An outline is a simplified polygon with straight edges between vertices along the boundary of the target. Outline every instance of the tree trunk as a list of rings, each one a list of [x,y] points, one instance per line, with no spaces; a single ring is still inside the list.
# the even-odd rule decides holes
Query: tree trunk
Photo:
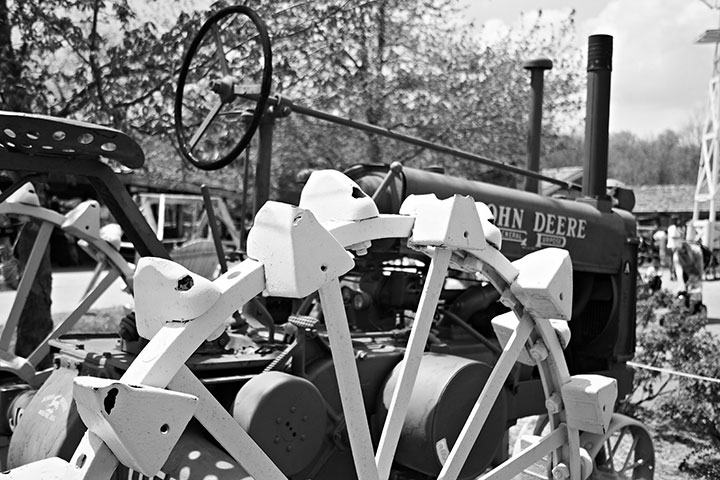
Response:
[[[15,353],[26,358],[44,338],[52,331],[53,325],[50,309],[51,303],[51,283],[52,283],[49,247],[44,253],[38,272],[19,320]],[[22,81],[22,63],[14,51],[11,39],[12,30],[7,0],[0,0],[0,109],[23,112],[29,112],[30,100]],[[18,259],[19,266],[21,273],[27,262],[40,226],[35,222],[27,222],[20,231],[15,253]],[[13,180],[17,181],[20,175],[11,171]],[[41,367],[47,366],[49,359],[46,358]]]
[[[15,353],[22,357],[27,357],[44,339],[54,329],[51,314],[51,295],[52,281],[49,248],[47,248],[44,253],[36,276],[19,320]],[[23,271],[28,260],[40,227],[39,222],[29,221],[23,225],[16,248],[20,271]]]

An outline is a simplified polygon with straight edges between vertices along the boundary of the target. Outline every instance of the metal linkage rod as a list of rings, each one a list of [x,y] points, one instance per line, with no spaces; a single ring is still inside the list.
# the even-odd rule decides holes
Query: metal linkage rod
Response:
[[[282,116],[293,112],[374,134],[431,150],[500,169],[524,176],[533,178],[560,186],[567,189],[581,190],[581,186],[520,168],[506,163],[450,147],[438,144],[412,136],[396,132],[386,128],[341,117],[295,104],[285,97],[272,97],[268,99],[268,104],[277,108]]]

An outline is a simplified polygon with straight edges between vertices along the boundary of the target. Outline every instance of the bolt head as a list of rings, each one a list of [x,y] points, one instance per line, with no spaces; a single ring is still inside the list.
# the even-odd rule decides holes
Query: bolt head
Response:
[[[570,476],[570,472],[568,467],[564,463],[560,463],[552,469],[552,475],[554,480],[567,480]]]
[[[539,341],[534,343],[534,344],[529,350],[530,355],[534,360],[538,362],[542,361],[546,359],[549,353],[545,345]]]
[[[552,414],[556,414],[560,412],[562,408],[562,399],[560,395],[556,392],[548,397],[545,401],[545,405],[548,413]]]

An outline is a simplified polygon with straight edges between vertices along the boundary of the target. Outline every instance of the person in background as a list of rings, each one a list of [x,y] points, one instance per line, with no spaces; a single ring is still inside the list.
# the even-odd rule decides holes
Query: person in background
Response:
[[[661,267],[666,267],[670,268],[672,264],[672,259],[668,255],[667,247],[668,241],[668,235],[666,231],[661,228],[659,220],[656,225],[656,229],[652,237],[654,245],[658,248],[658,259],[660,263]]]
[[[646,286],[650,293],[654,293],[660,290],[662,286],[661,273],[661,264],[660,257],[654,256],[652,260],[651,266],[646,270],[644,277],[645,282]]]
[[[670,270],[671,280],[678,280],[676,273],[676,268],[673,268],[674,262],[674,255],[676,251],[680,246],[683,240],[682,235],[682,231],[680,227],[680,221],[677,216],[672,216],[670,225],[667,232],[667,252],[671,260]]]
[[[702,280],[704,267],[702,249],[698,244],[682,241],[680,245],[675,251],[673,257],[673,264],[678,280],[682,279],[684,283],[684,291],[679,292],[679,296],[683,296],[687,307],[695,313],[699,312],[703,306],[702,301]]]

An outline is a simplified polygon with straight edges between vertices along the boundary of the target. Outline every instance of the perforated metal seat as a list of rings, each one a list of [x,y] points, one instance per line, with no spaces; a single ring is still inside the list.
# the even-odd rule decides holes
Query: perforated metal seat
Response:
[[[98,158],[103,157],[118,161],[127,168],[136,169],[144,164],[145,157],[141,148],[132,138],[117,130],[84,122],[41,115],[0,111],[0,145],[10,151],[34,155],[56,156],[69,159],[78,158]]]

